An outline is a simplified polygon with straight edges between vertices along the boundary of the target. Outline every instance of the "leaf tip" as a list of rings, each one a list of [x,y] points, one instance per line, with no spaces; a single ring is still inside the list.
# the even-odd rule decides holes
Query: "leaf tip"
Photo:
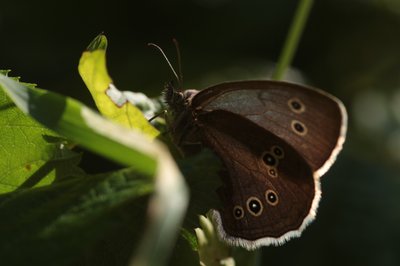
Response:
[[[89,51],[102,50],[106,50],[107,48],[108,42],[106,37],[104,34],[104,32],[101,32],[100,34],[95,37],[87,47],[86,50]]]

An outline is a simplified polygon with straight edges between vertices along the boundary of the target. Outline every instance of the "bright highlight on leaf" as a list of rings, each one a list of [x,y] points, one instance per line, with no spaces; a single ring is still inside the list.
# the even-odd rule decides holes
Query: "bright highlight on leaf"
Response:
[[[159,133],[148,121],[146,117],[142,113],[127,97],[127,92],[121,92],[113,85],[112,80],[107,71],[106,64],[106,54],[107,40],[104,35],[98,35],[88,47],[88,50],[83,53],[80,60],[78,69],[81,76],[95,101],[97,107],[102,114],[107,117],[126,127],[140,131],[152,138],[156,137]],[[116,90],[120,93],[117,96],[114,90]]]

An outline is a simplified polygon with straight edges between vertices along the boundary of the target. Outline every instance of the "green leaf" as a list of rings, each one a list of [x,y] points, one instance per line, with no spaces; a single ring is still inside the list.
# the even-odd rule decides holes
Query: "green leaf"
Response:
[[[98,34],[100,35],[96,36],[88,46],[86,50],[89,51],[102,50],[106,50],[108,45],[108,43],[107,38],[102,34]]]
[[[130,130],[102,117],[81,104],[76,100],[46,91],[25,86],[0,74],[0,86],[7,92],[22,111],[30,115],[44,125],[64,136],[95,152],[122,164],[134,167],[135,173],[150,177],[155,176],[155,179],[151,179],[154,183],[154,192],[149,200],[145,228],[143,232],[142,240],[137,245],[135,255],[131,260],[131,265],[163,265],[167,258],[172,248],[185,212],[188,201],[188,193],[186,185],[174,161],[165,146],[158,141],[149,138],[134,130]],[[46,246],[37,256],[47,249],[54,250],[55,246]],[[46,213],[52,209],[46,207],[37,211]],[[30,243],[35,243],[41,235],[36,235]],[[76,196],[72,193],[69,199],[76,200]],[[60,213],[61,218],[68,217]],[[40,250],[40,244],[34,247]],[[68,238],[68,233],[63,234]]]
[[[181,234],[184,239],[188,242],[193,251],[197,251],[198,249],[198,242],[196,236],[192,233],[187,230],[188,229],[182,228],[181,229]]]
[[[120,91],[113,85],[112,80],[107,71],[106,64],[106,53],[107,41],[105,35],[98,35],[89,46],[87,51],[83,53],[80,60],[78,69],[81,76],[95,101],[97,107],[103,115],[129,128],[134,128],[153,138],[159,134],[158,130],[153,127],[143,115],[141,111],[125,96],[125,93]]]
[[[69,150],[63,142],[48,142],[49,138],[59,138],[56,133],[43,126],[21,112],[4,92],[0,89],[0,136],[1,140],[0,145],[0,174],[0,194],[14,190],[18,188],[26,188],[47,185],[57,180],[61,180],[69,176],[78,176],[84,173],[77,165],[80,160],[80,155]]]
[[[149,195],[154,189],[154,183],[148,177],[139,175],[131,168],[112,173],[95,176],[83,179],[72,179],[68,181],[37,189],[17,191],[0,196],[0,210],[2,218],[0,222],[0,253],[2,265],[128,265],[133,248],[138,247],[146,225],[146,208]]]
[[[65,136],[87,148],[95,151],[115,161],[125,165],[137,166],[137,170],[149,175],[154,175],[156,162],[154,158],[129,147],[124,143],[114,140],[112,135],[124,134],[119,132],[122,128],[116,127],[112,129],[108,127],[113,127],[112,123],[95,114],[95,113],[74,99],[39,89],[26,87],[19,83],[0,75],[0,84],[10,95],[21,110],[30,115],[42,124],[51,129]],[[144,146],[140,143],[136,143],[139,147]],[[130,132],[136,137],[137,133]],[[140,139],[144,139],[141,135]]]

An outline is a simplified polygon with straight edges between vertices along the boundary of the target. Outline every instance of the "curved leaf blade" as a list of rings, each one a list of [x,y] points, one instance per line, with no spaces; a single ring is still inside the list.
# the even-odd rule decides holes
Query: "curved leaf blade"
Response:
[[[134,128],[142,132],[151,137],[156,137],[159,133],[147,120],[143,115],[141,111],[126,98],[121,91],[117,90],[113,84],[112,80],[107,71],[106,64],[106,53],[107,41],[105,35],[100,35],[88,46],[89,50],[85,51],[81,56],[78,68],[80,74],[84,82],[92,95],[98,109],[103,115],[129,128]]]

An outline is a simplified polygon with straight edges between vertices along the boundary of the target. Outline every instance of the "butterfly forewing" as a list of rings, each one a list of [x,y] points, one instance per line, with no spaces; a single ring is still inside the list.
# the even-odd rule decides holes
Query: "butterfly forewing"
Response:
[[[346,112],[341,102],[334,97],[319,90],[285,82],[269,81],[245,81],[241,82],[233,82],[220,84],[202,91],[195,96],[192,102],[192,108],[200,113],[221,110],[229,111],[249,120],[285,141],[297,150],[304,158],[314,171],[319,171],[321,175],[327,170],[343,143],[346,129]]]

